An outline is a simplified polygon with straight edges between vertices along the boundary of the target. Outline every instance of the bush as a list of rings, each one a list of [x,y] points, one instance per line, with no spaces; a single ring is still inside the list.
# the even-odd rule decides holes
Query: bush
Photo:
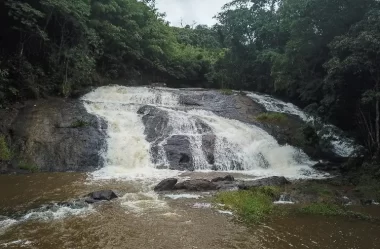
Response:
[[[287,120],[288,122],[288,118],[285,114],[281,113],[278,113],[272,112],[270,113],[264,113],[257,116],[256,119],[259,121],[269,123],[285,123]]]
[[[6,140],[4,135],[0,135],[0,160],[7,161],[11,159],[11,152],[6,142]]]

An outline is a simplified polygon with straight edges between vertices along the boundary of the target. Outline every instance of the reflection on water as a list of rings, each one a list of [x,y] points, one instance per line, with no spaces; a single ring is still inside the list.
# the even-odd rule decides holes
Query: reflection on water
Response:
[[[233,221],[234,216],[209,207],[193,208],[199,203],[211,203],[210,194],[184,195],[168,195],[159,196],[149,190],[153,182],[135,181],[109,181],[87,182],[85,174],[69,173],[56,174],[40,174],[20,176],[0,176],[0,215],[10,215],[16,212],[21,213],[45,203],[57,202],[77,198],[93,190],[106,189],[114,189],[122,197],[111,202],[93,205],[93,211],[78,215],[73,215],[60,219],[39,220],[31,219],[11,225],[0,233],[0,248],[34,248],[43,249],[96,248],[145,249],[154,248],[177,249],[181,248],[188,249],[196,248],[203,249],[227,249],[238,248],[242,249],[265,248],[271,249],[304,248],[326,248],[330,249],[351,248],[380,248],[378,232],[380,228],[378,224],[361,221],[352,221],[338,218],[314,217],[301,217],[283,218],[249,228],[242,224]]]

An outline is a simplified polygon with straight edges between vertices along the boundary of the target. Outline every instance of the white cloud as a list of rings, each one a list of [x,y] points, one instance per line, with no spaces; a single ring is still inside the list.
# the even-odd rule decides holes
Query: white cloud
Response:
[[[183,25],[189,24],[193,24],[194,20],[198,24],[203,24],[212,25],[216,23],[216,20],[212,18],[219,12],[220,12],[223,5],[231,0],[156,0],[156,6],[160,12],[166,12],[166,18],[172,25],[177,26],[181,26],[181,18],[183,21]]]

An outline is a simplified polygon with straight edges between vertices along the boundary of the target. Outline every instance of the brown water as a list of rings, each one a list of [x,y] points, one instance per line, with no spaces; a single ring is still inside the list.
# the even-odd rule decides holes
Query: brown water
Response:
[[[0,231],[0,248],[29,248],[50,249],[93,248],[148,249],[152,248],[179,249],[229,249],[272,248],[276,249],[289,248],[327,248],[331,249],[350,248],[380,248],[380,225],[373,223],[335,218],[307,217],[290,217],[278,219],[266,224],[249,228],[244,225],[234,221],[233,216],[219,213],[216,209],[207,207],[207,205],[197,205],[205,208],[194,208],[194,203],[210,203],[210,194],[205,192],[200,199],[170,199],[164,196],[158,196],[149,190],[153,184],[140,181],[124,181],[88,182],[86,174],[68,173],[58,173],[56,174],[40,174],[20,176],[0,176],[0,215],[9,215],[16,212],[21,214],[44,203],[56,202],[77,198],[93,190],[106,189],[114,189],[123,197],[109,203],[100,203],[87,210],[77,214],[42,220],[43,215],[38,219],[28,219],[14,224]]]

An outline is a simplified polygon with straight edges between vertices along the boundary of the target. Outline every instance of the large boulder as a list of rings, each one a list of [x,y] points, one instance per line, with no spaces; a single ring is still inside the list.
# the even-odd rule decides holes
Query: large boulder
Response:
[[[178,180],[174,178],[170,178],[162,181],[156,186],[155,185],[154,191],[167,191],[174,190],[175,188],[175,186]]]
[[[192,154],[190,141],[189,141],[188,137],[180,135],[176,135],[169,138],[164,146],[165,152],[170,165],[170,169],[175,170],[185,170],[194,171],[194,164]]]
[[[103,191],[98,191],[90,193],[85,197],[87,197],[85,200],[86,203],[95,203],[101,201],[110,201],[119,197],[111,190],[101,190]]]
[[[238,188],[244,190],[256,187],[265,186],[281,186],[291,183],[284,177],[272,176],[274,177],[269,177],[256,180],[248,181],[244,181],[238,184]]]
[[[43,171],[94,171],[104,165],[104,160],[100,153],[106,147],[106,123],[97,117],[88,113],[80,100],[56,98],[50,98],[34,101],[30,101],[22,106],[15,108],[11,121],[4,116],[0,116],[1,131],[5,136],[14,153],[14,157],[12,161],[2,172],[8,172],[19,171],[20,168]]]
[[[218,186],[214,183],[210,181],[203,179],[197,179],[193,180],[187,180],[183,182],[179,183],[178,182],[175,186],[175,189],[179,190],[196,191],[204,191],[217,190],[218,188]]]

